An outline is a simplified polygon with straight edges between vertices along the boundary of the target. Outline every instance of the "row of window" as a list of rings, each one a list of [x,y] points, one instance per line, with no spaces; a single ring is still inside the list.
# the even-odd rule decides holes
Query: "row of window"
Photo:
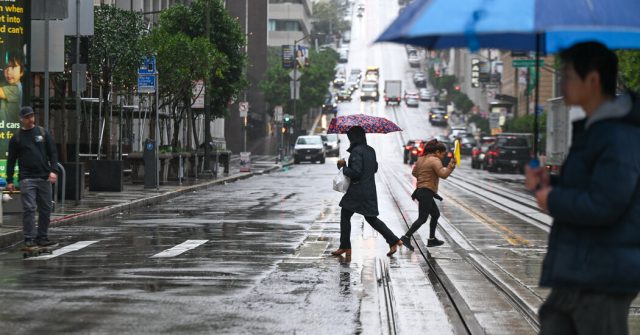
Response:
[[[268,31],[302,31],[302,27],[300,25],[299,21],[289,20],[278,20],[270,19],[268,22]]]

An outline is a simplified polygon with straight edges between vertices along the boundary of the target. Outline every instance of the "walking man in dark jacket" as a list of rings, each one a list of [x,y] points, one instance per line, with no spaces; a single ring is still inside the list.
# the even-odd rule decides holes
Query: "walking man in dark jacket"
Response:
[[[375,174],[378,169],[375,150],[367,144],[364,128],[359,127],[351,127],[347,133],[350,143],[348,151],[350,154],[348,166],[343,159],[338,162],[338,168],[343,168],[344,175],[350,178],[350,184],[340,203],[341,209],[341,226],[340,248],[331,254],[337,256],[344,254],[351,256],[350,232],[351,228],[350,218],[356,213],[363,215],[369,224],[384,237],[390,248],[388,256],[393,255],[402,243],[399,239],[379,218],[375,180]]]
[[[23,230],[25,247],[40,246],[52,246],[56,243],[48,239],[48,230],[52,205],[52,183],[56,183],[57,177],[55,171],[57,160],[57,153],[54,141],[48,132],[41,127],[35,125],[35,114],[31,107],[22,107],[20,112],[21,130],[9,141],[9,150],[7,164],[7,190],[14,192],[15,188],[13,181],[16,159],[19,164],[19,176],[21,196],[23,208]],[[35,222],[36,207],[38,211],[38,226],[36,231]]]
[[[628,315],[630,305],[640,289],[640,149],[640,104],[631,94],[616,95],[617,56],[600,43],[590,42],[577,44],[561,53],[560,57],[564,65],[562,86],[565,102],[569,105],[577,105],[583,108],[587,116],[585,120],[575,122],[571,148],[558,178],[550,178],[544,169],[526,169],[526,187],[535,192],[539,207],[555,218],[549,237],[548,252],[544,260],[540,284],[553,289],[540,309],[541,334],[628,334]]]

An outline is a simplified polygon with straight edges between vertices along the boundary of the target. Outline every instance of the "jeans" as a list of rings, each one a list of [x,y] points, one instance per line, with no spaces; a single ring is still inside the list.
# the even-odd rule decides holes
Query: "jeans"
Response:
[[[42,179],[24,179],[20,181],[20,187],[23,210],[23,234],[25,240],[42,239],[48,237],[48,229],[50,221],[50,215],[52,208],[52,185],[49,181]],[[36,207],[38,211],[38,226],[36,232],[35,221],[35,217]]]
[[[410,237],[426,222],[429,216],[431,216],[430,225],[430,233],[429,238],[435,238],[435,233],[440,213],[436,203],[435,204],[434,196],[435,194],[430,190],[426,189],[421,192],[421,196],[417,198],[419,202],[419,216],[415,222],[411,226],[405,235],[405,236]]]
[[[569,335],[573,334],[588,335],[602,334],[613,335],[628,335],[628,317],[630,305],[638,293],[616,293],[589,291],[572,288],[553,288],[547,299],[540,308],[539,313],[541,335]]]
[[[351,225],[350,219],[354,214],[354,212],[343,208],[341,210],[341,222],[340,249],[351,249],[350,237]],[[398,242],[399,238],[387,227],[385,223],[376,217],[372,216],[365,216],[365,220],[371,225],[373,229],[380,233],[385,239],[390,246]]]

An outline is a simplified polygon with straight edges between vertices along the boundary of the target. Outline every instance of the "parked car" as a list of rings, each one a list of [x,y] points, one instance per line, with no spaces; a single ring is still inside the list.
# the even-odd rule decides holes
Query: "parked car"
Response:
[[[340,140],[337,134],[323,134],[325,135],[321,135],[321,137],[325,146],[326,156],[333,156],[338,157],[339,155],[340,144]]]
[[[317,161],[324,165],[326,156],[325,147],[321,137],[318,135],[313,135],[309,136],[299,136],[295,142],[294,151],[294,164],[298,164],[303,161],[315,162]]]
[[[404,147],[403,161],[406,165],[407,163],[411,164],[415,163],[420,155],[424,152],[424,147],[426,143],[424,140],[417,139],[415,140],[409,140]]]
[[[446,126],[447,126],[448,122],[448,115],[446,111],[444,109],[440,108],[431,108],[430,112],[429,113],[429,121],[431,125]]]
[[[421,88],[420,87],[419,92],[420,101],[431,101],[432,97],[431,96],[431,92],[426,88]]]
[[[486,154],[491,146],[495,143],[495,137],[482,137],[479,142],[477,146],[472,149],[471,154],[471,165],[472,169],[484,169],[484,162]]]
[[[485,156],[486,168],[491,172],[496,172],[500,169],[510,168],[516,171],[523,171],[525,166],[531,158],[532,152],[530,139],[532,134],[504,133],[496,136],[496,142],[489,148],[488,152]]]

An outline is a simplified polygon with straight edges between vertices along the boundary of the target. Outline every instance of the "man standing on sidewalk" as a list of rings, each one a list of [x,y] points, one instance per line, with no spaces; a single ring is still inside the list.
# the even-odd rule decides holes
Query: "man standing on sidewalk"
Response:
[[[542,335],[561,334],[591,334],[628,335],[628,317],[630,304],[640,291],[640,150],[640,105],[636,97],[630,94],[616,95],[617,56],[600,43],[587,42],[577,44],[559,54],[563,64],[562,88],[566,104],[581,106],[587,115],[586,120],[574,122],[572,146],[557,178],[551,178],[544,168],[526,169],[526,187],[534,192],[540,208],[550,214],[554,220],[549,237],[548,252],[543,263],[540,285],[552,288],[551,292],[539,311]]]
[[[55,171],[57,163],[57,153],[54,140],[44,128],[35,125],[35,113],[31,107],[25,106],[20,111],[21,130],[9,141],[9,147],[7,165],[7,189],[12,192],[16,190],[13,182],[13,178],[16,160],[18,160],[20,186],[23,209],[23,230],[25,247],[40,246],[51,246],[57,244],[48,239],[48,230],[52,205],[52,183],[56,183],[57,177]],[[38,211],[38,226],[36,231],[35,222],[36,207]]]

